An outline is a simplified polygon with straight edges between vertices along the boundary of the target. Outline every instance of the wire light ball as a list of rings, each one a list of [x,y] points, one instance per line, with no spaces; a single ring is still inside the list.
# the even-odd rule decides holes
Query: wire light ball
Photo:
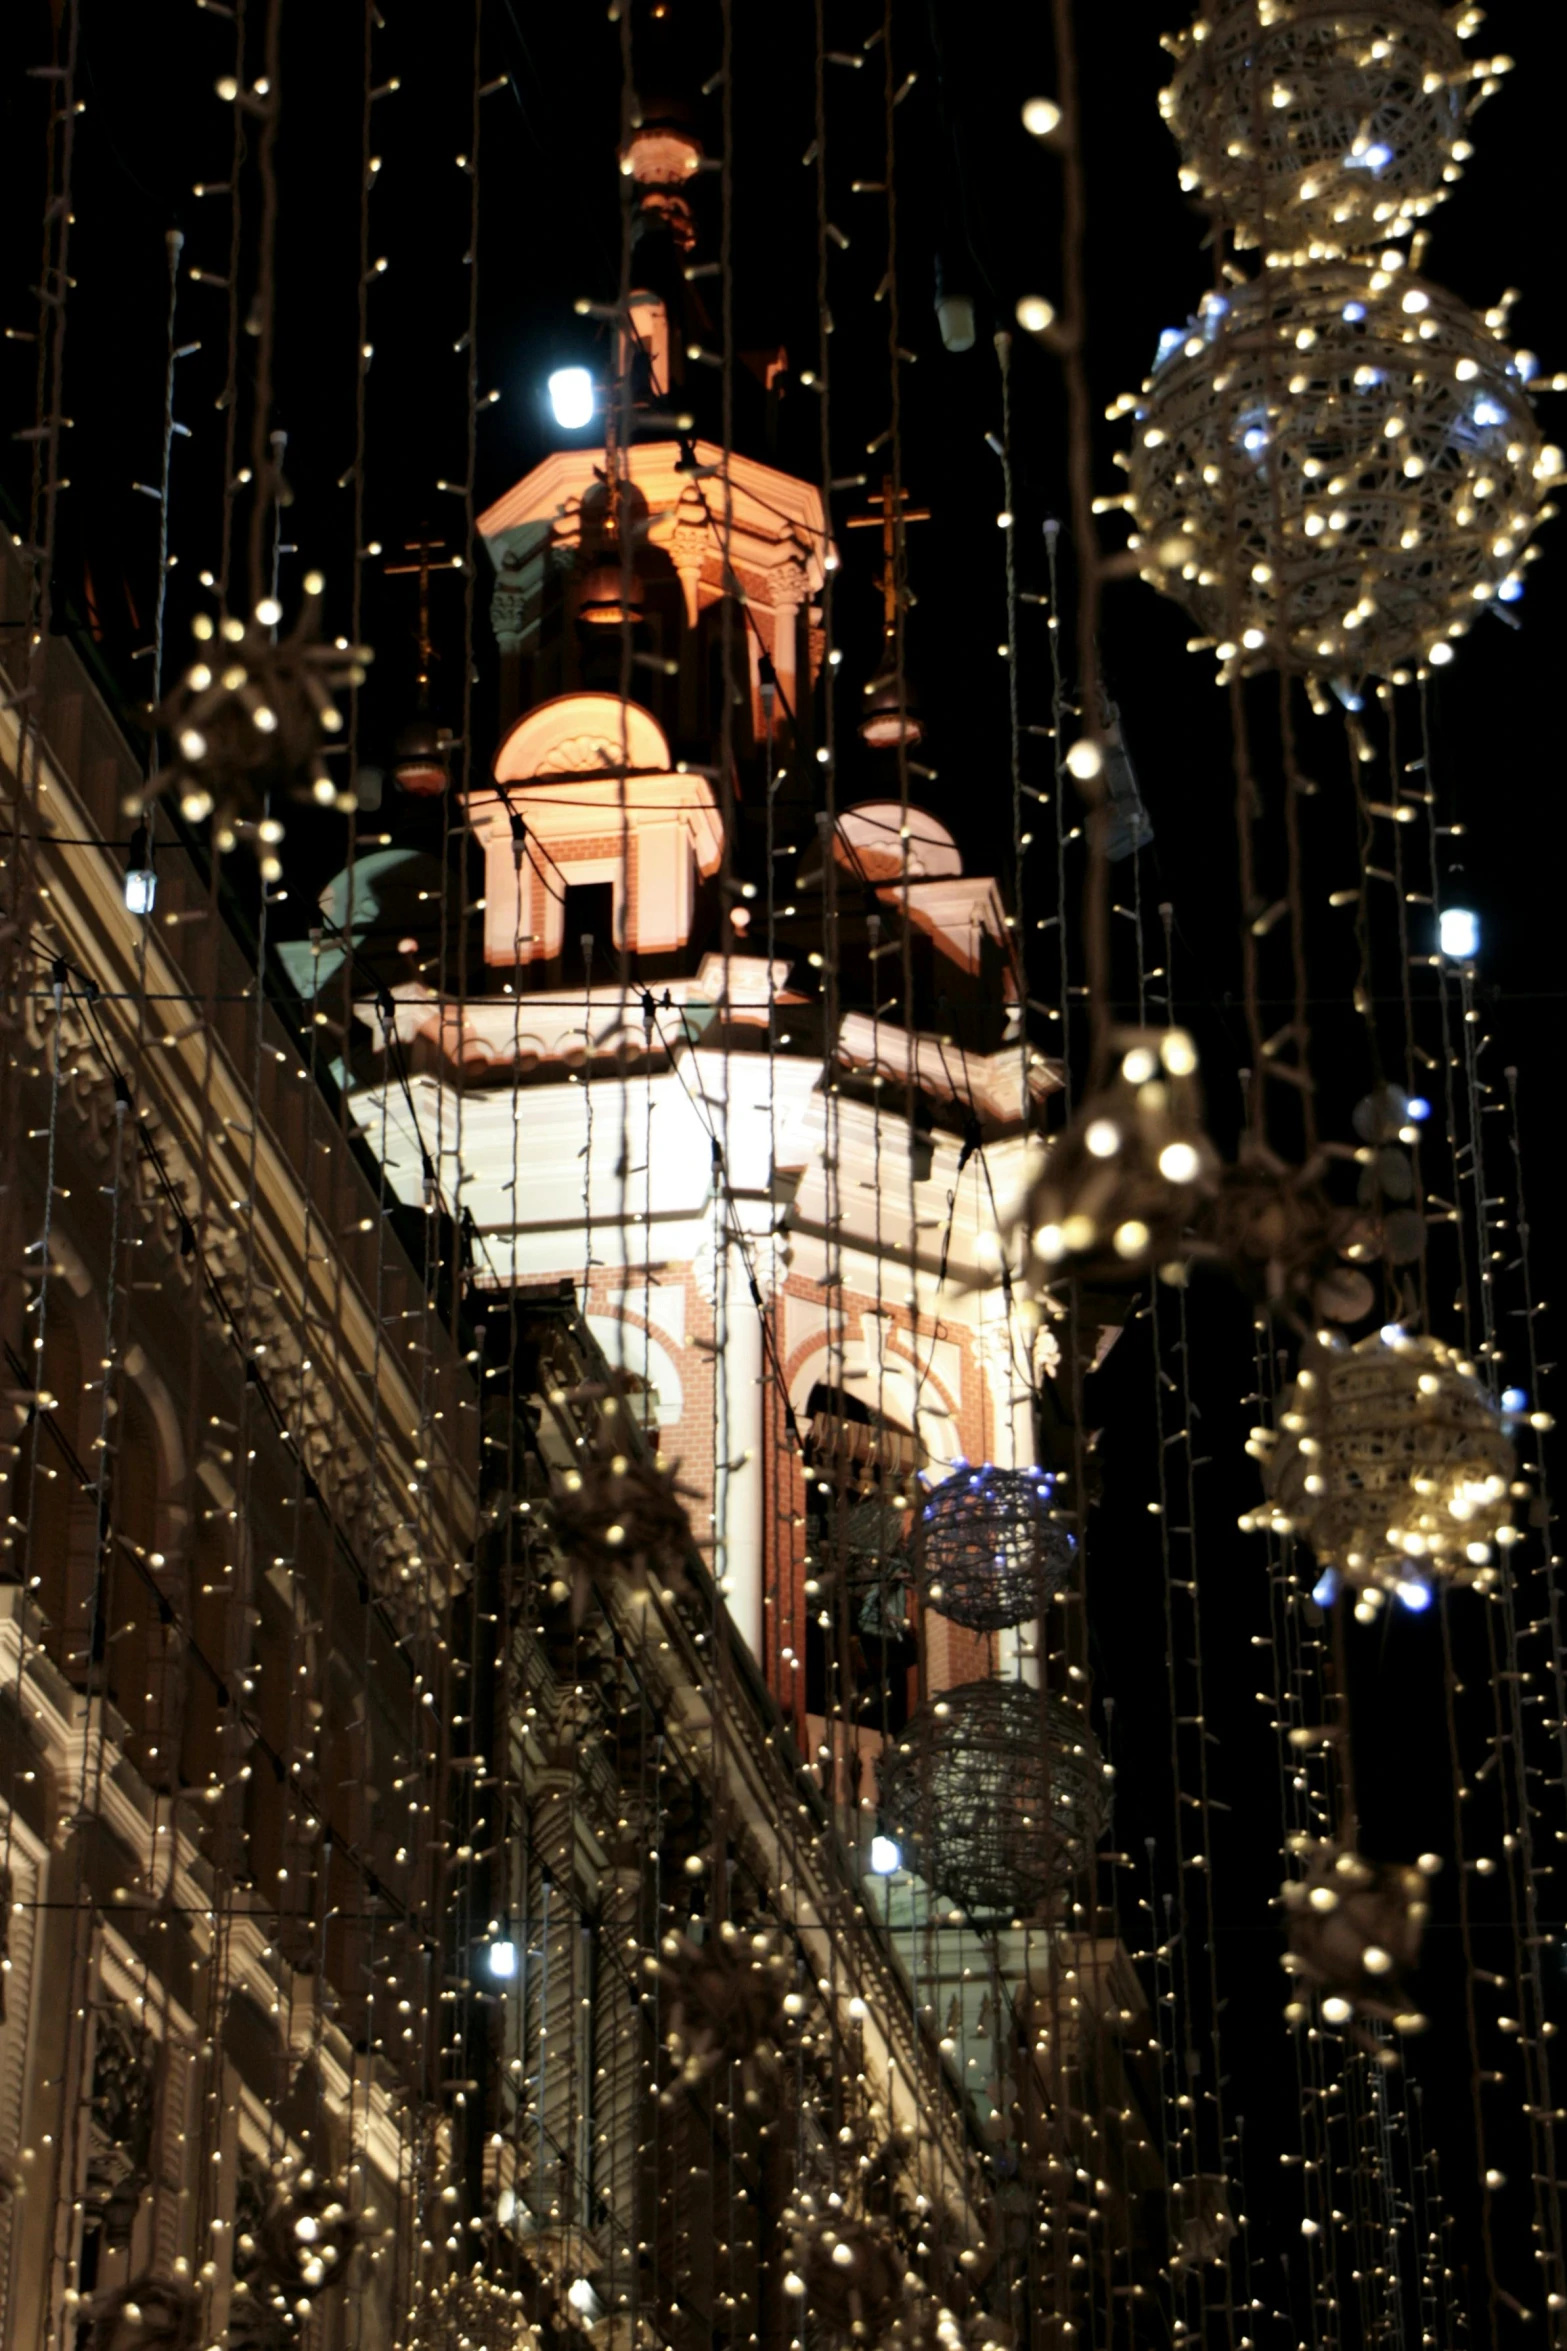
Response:
[[[196,2351],[202,2337],[201,2302],[197,2293],[185,2280],[144,2274],[84,2305],[90,2324],[84,2351]]]
[[[952,1688],[916,1711],[881,1766],[880,1813],[884,1828],[899,1839],[910,1862],[926,1880],[972,1913],[1018,1917],[1035,1911],[1084,1869],[1109,1820],[1105,1770],[1096,1741],[1081,1715],[1065,1701],[1016,1681],[985,1680]]]
[[[521,2292],[488,2277],[477,2264],[467,2274],[455,2273],[425,2293],[409,2311],[408,2351],[533,2351],[539,2340],[538,2332],[527,2316]]]
[[[804,2302],[813,2324],[811,2331],[822,2343],[879,2345],[903,2313],[908,2293],[906,2265],[897,2241],[885,2223],[875,2218],[854,2218],[806,2191],[783,2215],[791,2233],[791,2265],[783,2280],[785,2293]]]
[[[1420,2032],[1426,2021],[1416,2007],[1410,1985],[1429,1911],[1428,1880],[1440,1867],[1438,1856],[1426,1854],[1417,1866],[1374,1862],[1325,1842],[1306,1848],[1307,1872],[1281,1889],[1289,1944],[1280,1964],[1299,1987],[1315,1991],[1323,2021],[1333,2027],[1352,2026],[1365,2047],[1380,2048],[1355,2020],[1384,2021],[1400,2033]],[[1286,2021],[1298,2026],[1311,2020],[1312,2006],[1297,1997],[1285,2006]],[[1385,2063],[1393,2054],[1380,2046]]]
[[[1202,1126],[1196,1048],[1184,1029],[1123,1029],[1111,1040],[1118,1060],[1112,1077],[1085,1100],[1067,1127],[1055,1140],[1026,1204],[1030,1279],[1040,1288],[1071,1273],[1122,1282],[1182,1255],[1192,1214],[1217,1181],[1218,1161]]]
[[[1278,1436],[1256,1430],[1248,1449],[1263,1460],[1269,1507],[1242,1519],[1242,1526],[1303,1534],[1321,1566],[1363,1593],[1361,1608],[1371,1614],[1389,1591],[1417,1609],[1428,1603],[1432,1579],[1486,1589],[1496,1580],[1496,1552],[1516,1541],[1510,1499],[1516,1462],[1498,1407],[1480,1385],[1473,1365],[1437,1339],[1389,1329],[1350,1345],[1316,1345],[1283,1399]]]
[[[1161,95],[1161,110],[1182,151],[1181,184],[1233,230],[1237,246],[1264,244],[1272,258],[1328,259],[1406,230],[1442,201],[1470,152],[1464,126],[1512,60],[1467,60],[1453,16],[1428,0],[1223,0],[1166,44],[1178,61],[1172,83]]]
[[[168,792],[191,824],[214,817],[220,847],[227,851],[241,837],[256,850],[265,881],[280,879],[282,867],[276,853],[283,826],[269,800],[304,799],[345,814],[357,805],[349,781],[334,782],[325,762],[325,737],[342,735],[344,721],[333,696],[364,683],[370,649],[320,640],[323,575],[310,572],[295,627],[286,635],[277,634],[282,611],[275,599],[264,599],[248,622],[198,613],[192,623],[197,657],[153,716],[155,726],[172,737],[172,755],[146,788],[125,801],[126,814],[140,817],[148,800]]]
[[[973,1631],[993,1632],[1035,1619],[1070,1577],[1075,1548],[1072,1535],[1053,1515],[1054,1480],[1043,1469],[1007,1470],[987,1464],[973,1470],[964,1464],[931,1492],[921,1513],[920,1584],[923,1601],[942,1615]]]
[[[1222,675],[1277,669],[1354,678],[1428,661],[1441,666],[1490,600],[1512,603],[1522,594],[1526,545],[1564,460],[1560,448],[1542,444],[1525,383],[1534,361],[1514,357],[1501,339],[1502,312],[1481,318],[1439,287],[1395,269],[1329,264],[1309,270],[1271,271],[1227,296],[1212,294],[1188,333],[1170,339],[1136,403],[1128,501],[1143,579],[1185,606],[1217,653]]]

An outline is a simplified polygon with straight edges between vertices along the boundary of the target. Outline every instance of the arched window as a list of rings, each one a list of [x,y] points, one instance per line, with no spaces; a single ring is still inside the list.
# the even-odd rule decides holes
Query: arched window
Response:
[[[52,1662],[79,1688],[85,1683],[90,1662],[97,1564],[98,1502],[91,1467],[99,1460],[90,1440],[97,1434],[97,1395],[84,1390],[86,1347],[72,1294],[55,1282],[48,1293],[38,1398],[21,1431],[10,1484],[11,1545],[7,1555],[15,1561],[14,1573],[27,1585],[42,1622],[45,1644]]]
[[[806,1535],[812,1576],[820,1591],[809,1599],[806,1624],[806,1707],[813,1714],[841,1708],[873,1730],[900,1730],[911,1708],[917,1657],[910,1610],[911,1566],[907,1545],[919,1448],[910,1433],[847,1389],[817,1382],[807,1398],[805,1461]]]

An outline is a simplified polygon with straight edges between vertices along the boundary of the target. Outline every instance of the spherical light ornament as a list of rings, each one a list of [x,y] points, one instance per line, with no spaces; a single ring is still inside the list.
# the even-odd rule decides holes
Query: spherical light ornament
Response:
[[[977,1470],[961,1469],[934,1489],[925,1503],[920,1524],[919,1569],[921,1594],[927,1605],[969,1629],[988,1632],[1014,1626],[1036,1617],[1070,1577],[1075,1547],[1071,1533],[1052,1516],[1054,1481],[1041,1472],[1006,1470],[987,1465]]]
[[[1354,677],[1451,657],[1452,643],[1513,576],[1547,490],[1544,453],[1523,377],[1507,349],[1481,318],[1444,291],[1340,263],[1304,270],[1277,270],[1208,303],[1189,335],[1166,338],[1139,405],[1130,462],[1130,502],[1143,578],[1185,606],[1229,673],[1274,669]],[[1423,310],[1404,308],[1411,290],[1426,296]]]
[[[1031,1913],[1084,1869],[1109,1819],[1100,1749],[1082,1716],[1065,1701],[1018,1682],[986,1680],[949,1689],[913,1715],[879,1768],[882,1824],[898,1838],[908,1866],[973,1913],[1012,1917]]]
[[[879,2344],[895,2329],[909,2304],[905,2258],[887,2222],[875,2217],[852,2217],[806,2191],[783,2215],[791,2231],[792,2273],[800,2282],[797,2291],[806,2296],[819,2341],[834,2343]]]
[[[1339,2027],[1361,2018],[1392,2024],[1401,2032],[1418,2030],[1424,2021],[1414,2009],[1408,1980],[1416,1965],[1429,1908],[1426,1875],[1421,1867],[1375,1862],[1326,1842],[1304,1848],[1305,1874],[1287,1882],[1281,1892],[1289,1945],[1283,1967],[1295,1986],[1318,1991],[1324,2021]],[[1368,2048],[1375,2045],[1358,2025],[1354,2037]]]
[[[196,2351],[202,2337],[200,2297],[184,2279],[144,2274],[85,2302],[78,2313],[92,2322],[85,2338],[85,2351]]]
[[[229,654],[219,672],[204,657],[194,662],[152,716],[154,727],[170,738],[172,754],[130,809],[140,815],[144,802],[168,791],[189,822],[201,822],[216,809],[223,832],[253,841],[270,802],[279,805],[285,797],[341,807],[343,799],[326,766],[326,737],[342,734],[343,720],[333,696],[363,684],[370,649],[321,640],[322,577],[307,574],[299,617],[288,635],[276,635],[279,606],[265,598],[248,624],[231,614],[220,627]],[[217,632],[209,616],[198,613],[191,627],[198,644],[208,644]]]
[[[1279,1434],[1268,1449],[1264,1479],[1273,1507],[1259,1522],[1301,1532],[1323,1568],[1334,1568],[1351,1587],[1395,1593],[1414,1580],[1487,1586],[1495,1577],[1494,1547],[1512,1542],[1510,1487],[1517,1464],[1498,1409],[1469,1366],[1439,1340],[1389,1330],[1342,1348],[1313,1347],[1282,1403]]]
[[[1316,260],[1365,249],[1428,214],[1457,179],[1467,146],[1460,133],[1482,94],[1471,87],[1485,70],[1468,62],[1452,21],[1432,0],[1296,0],[1259,10],[1254,0],[1222,0],[1173,43],[1179,63],[1160,106],[1182,152],[1182,181],[1234,232],[1236,243]]]
[[[409,2351],[531,2351],[539,2337],[524,2309],[520,2292],[488,2277],[476,2265],[468,2275],[455,2274],[425,2291],[410,2312]]]
[[[1186,1031],[1175,1029],[1119,1031],[1113,1039],[1115,1074],[1085,1101],[1067,1127],[1052,1141],[1044,1167],[1025,1204],[1032,1279],[1043,1286],[1072,1272],[1119,1283],[1184,1255],[1191,1217],[1217,1181],[1218,1161],[1203,1129],[1195,1049]]]

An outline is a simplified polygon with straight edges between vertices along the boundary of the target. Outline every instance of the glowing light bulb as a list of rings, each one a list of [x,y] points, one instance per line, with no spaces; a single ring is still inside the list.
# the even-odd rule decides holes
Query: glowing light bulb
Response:
[[[131,838],[124,881],[124,899],[128,911],[141,916],[152,914],[156,894],[156,874],[153,867],[149,833],[144,823],[137,826]]]
[[[1444,957],[1457,961],[1473,961],[1480,951],[1480,924],[1478,915],[1472,910],[1459,907],[1442,909],[1439,920],[1439,948]]]
[[[901,1867],[902,1860],[900,1847],[894,1839],[880,1833],[872,1837],[869,1854],[869,1867],[872,1873],[883,1876],[895,1874]]]
[[[594,391],[592,378],[586,367],[572,366],[553,371],[548,379],[548,392],[555,421],[564,430],[579,430],[591,423],[594,412]]]
[[[497,1980],[513,1980],[517,1973],[517,1946],[512,1940],[498,1940],[488,1945],[487,1962],[490,1975]]]
[[[1043,97],[1034,97],[1025,102],[1021,111],[1023,126],[1035,138],[1044,139],[1052,135],[1060,126],[1062,119],[1061,107],[1054,101]]]

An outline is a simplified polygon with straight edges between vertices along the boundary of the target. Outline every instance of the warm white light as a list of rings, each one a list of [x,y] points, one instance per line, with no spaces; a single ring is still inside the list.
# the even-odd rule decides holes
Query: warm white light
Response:
[[[1478,955],[1480,948],[1480,919],[1474,911],[1464,908],[1447,908],[1442,911],[1439,922],[1439,945],[1443,955],[1457,961],[1471,961]]]
[[[869,1868],[874,1875],[889,1876],[896,1873],[901,1867],[901,1850],[896,1840],[878,1833],[871,1840],[869,1856]]]
[[[1111,1158],[1119,1151],[1121,1139],[1120,1131],[1113,1119],[1101,1118],[1091,1122],[1085,1133],[1084,1140],[1088,1153],[1097,1158]]]
[[[1168,1144],[1159,1155],[1158,1165],[1160,1174],[1171,1184],[1185,1185],[1194,1181],[1199,1169],[1199,1156],[1194,1146],[1187,1142],[1178,1141]]]
[[[578,430],[591,423],[594,412],[594,392],[592,378],[587,368],[573,366],[553,371],[548,379],[548,390],[555,421],[565,430]]]
[[[1032,294],[1021,297],[1016,304],[1017,323],[1028,333],[1041,333],[1050,327],[1055,317],[1055,307],[1043,296]]]
[[[579,2277],[572,2282],[567,2291],[567,2300],[575,2310],[591,2319],[600,2316],[600,2306],[597,2295],[588,2280]]]
[[[1052,100],[1042,97],[1034,97],[1025,102],[1022,108],[1023,127],[1034,137],[1042,139],[1049,137],[1059,128],[1062,118],[1061,107]]]
[[[1073,743],[1066,755],[1065,764],[1074,778],[1081,782],[1089,781],[1101,774],[1104,764],[1102,751],[1097,744],[1084,737]]]

